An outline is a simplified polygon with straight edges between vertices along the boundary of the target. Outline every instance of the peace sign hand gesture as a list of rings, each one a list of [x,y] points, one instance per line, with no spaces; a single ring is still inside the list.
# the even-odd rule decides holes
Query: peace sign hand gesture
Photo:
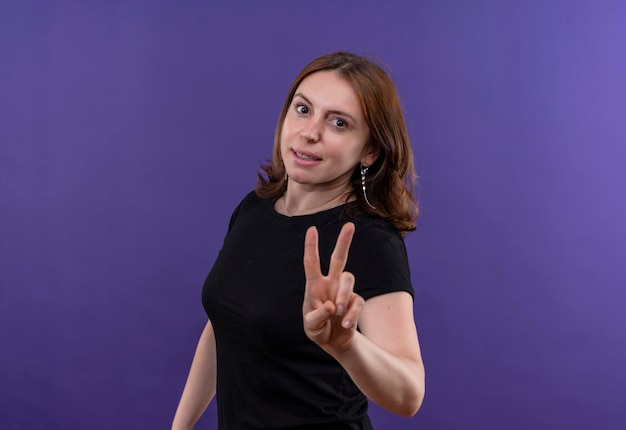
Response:
[[[364,300],[360,296],[353,292],[355,280],[353,273],[343,271],[347,261],[349,249],[355,229],[354,224],[346,223],[340,232],[331,257],[328,275],[323,275],[321,271],[318,244],[318,233],[316,227],[310,227],[306,232],[303,262],[306,280],[305,292],[303,304],[303,321],[305,334],[314,342],[328,352],[342,352],[348,350],[355,333],[358,319],[364,305]]]

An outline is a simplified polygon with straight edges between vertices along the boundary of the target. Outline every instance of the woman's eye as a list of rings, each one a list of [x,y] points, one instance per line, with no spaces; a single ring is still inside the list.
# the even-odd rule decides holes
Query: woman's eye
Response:
[[[309,112],[309,110],[307,106],[301,104],[297,104],[296,107],[296,111],[301,114],[305,114]]]
[[[334,125],[339,128],[346,128],[348,124],[343,119],[339,118],[335,118],[333,121]]]

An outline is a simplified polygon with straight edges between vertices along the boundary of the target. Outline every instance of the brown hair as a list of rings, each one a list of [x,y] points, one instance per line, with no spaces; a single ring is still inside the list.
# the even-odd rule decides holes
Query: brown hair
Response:
[[[361,210],[388,221],[402,234],[415,230],[418,213],[418,206],[413,193],[413,189],[416,177],[413,165],[413,155],[399,99],[394,84],[386,72],[370,58],[344,52],[337,52],[316,58],[304,68],[293,82],[279,117],[274,138],[273,158],[261,167],[258,177],[256,192],[262,198],[278,198],[286,191],[285,169],[280,150],[281,132],[284,120],[291,105],[293,96],[303,79],[317,71],[332,70],[352,85],[359,99],[364,116],[370,131],[369,143],[373,150],[379,152],[378,158],[369,169],[366,179],[368,199],[376,209],[372,209],[366,202],[362,194],[361,179],[359,165],[355,169],[351,181],[353,188],[351,193],[359,202]]]

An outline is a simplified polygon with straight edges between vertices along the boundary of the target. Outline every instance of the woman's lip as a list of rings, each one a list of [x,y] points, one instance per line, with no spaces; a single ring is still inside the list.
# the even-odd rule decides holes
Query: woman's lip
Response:
[[[321,161],[321,158],[315,154],[310,152],[304,151],[299,151],[294,149],[293,151],[293,155],[297,158],[304,161]]]

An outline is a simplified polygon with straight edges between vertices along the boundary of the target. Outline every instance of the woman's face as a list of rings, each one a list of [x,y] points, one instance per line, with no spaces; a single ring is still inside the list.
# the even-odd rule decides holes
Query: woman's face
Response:
[[[370,166],[377,158],[368,145],[369,131],[357,96],[351,85],[334,71],[320,71],[310,75],[301,82],[296,91],[282,126],[280,145],[283,161],[290,180],[307,186],[311,189],[334,189],[344,186],[349,187],[350,178],[356,166],[362,163]]]

